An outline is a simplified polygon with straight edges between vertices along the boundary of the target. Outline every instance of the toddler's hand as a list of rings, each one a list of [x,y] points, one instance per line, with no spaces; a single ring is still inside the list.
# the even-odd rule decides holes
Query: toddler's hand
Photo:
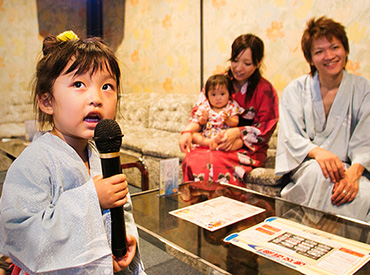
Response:
[[[225,111],[227,110],[223,110],[222,113],[222,115],[221,115],[225,122],[226,123],[230,118],[229,114]]]
[[[199,118],[199,124],[201,125],[205,125],[207,122],[209,114],[208,110],[202,110],[202,113],[200,117]]]
[[[119,207],[124,205],[127,201],[128,188],[127,187],[126,176],[123,174],[118,174],[111,177],[103,179],[102,175],[95,176],[93,179],[95,187],[98,197],[101,208],[105,209]]]

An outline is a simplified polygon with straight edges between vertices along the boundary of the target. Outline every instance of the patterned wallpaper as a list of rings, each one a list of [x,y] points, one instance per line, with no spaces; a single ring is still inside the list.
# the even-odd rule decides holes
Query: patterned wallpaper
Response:
[[[204,81],[212,74],[223,71],[228,65],[231,44],[235,38],[241,34],[251,32],[261,37],[265,44],[264,76],[271,81],[280,93],[291,80],[309,71],[309,67],[304,59],[300,46],[300,39],[308,19],[325,15],[343,24],[346,28],[350,41],[350,53],[347,69],[352,72],[370,78],[370,52],[367,47],[370,43],[370,1],[366,0],[251,0],[204,0],[203,12],[204,16]],[[200,89],[200,44],[199,22],[200,10],[199,0],[154,0],[150,1],[128,0],[126,4],[125,37],[117,53],[121,60],[126,64],[128,77],[125,86],[126,92],[197,93]]]
[[[144,92],[177,93],[199,92],[200,86],[200,8],[199,1],[154,0],[148,1],[126,0],[125,33],[123,42],[117,50],[117,55],[125,65],[126,80],[124,82],[125,92]]]
[[[347,69],[352,72],[370,78],[370,52],[368,48],[370,44],[370,1],[366,0],[224,0],[203,0],[204,40],[204,76],[205,81],[211,74],[224,70],[227,65],[232,41],[240,34],[251,32],[261,37],[265,41],[266,53],[263,70],[265,77],[271,81],[280,93],[290,81],[309,70],[300,48],[300,39],[307,20],[314,16],[327,15],[345,25],[350,41],[350,53]],[[117,55],[123,64],[125,92],[198,93],[200,88],[200,0],[140,0],[112,1],[104,0],[104,12],[106,13],[105,32],[110,42],[117,50]],[[29,91],[29,83],[34,73],[35,63],[41,48],[42,38],[39,33],[67,28],[73,23],[72,27],[84,30],[84,25],[70,19],[72,13],[84,18],[86,12],[82,4],[75,0],[0,0],[0,80],[2,84],[1,95],[11,92],[16,93]],[[67,9],[66,4],[74,5],[75,9]]]
[[[0,0],[0,82],[2,87],[0,91],[1,98],[3,99],[4,93],[28,91],[30,82],[34,73],[37,56],[41,49],[41,37],[39,37],[38,32],[36,1],[18,0]]]
[[[243,33],[253,33],[257,35],[265,42],[264,76],[273,83],[280,94],[285,86],[293,79],[310,71],[309,67],[304,58],[300,45],[301,36],[308,20],[313,17],[326,16],[340,22],[345,26],[350,42],[349,62],[347,64],[347,70],[364,76],[370,79],[370,53],[369,49],[370,41],[370,0],[355,0],[351,1],[341,0],[232,0],[204,0],[205,46],[205,78],[214,73],[221,70],[228,65],[227,61],[230,57],[231,44],[236,37]]]

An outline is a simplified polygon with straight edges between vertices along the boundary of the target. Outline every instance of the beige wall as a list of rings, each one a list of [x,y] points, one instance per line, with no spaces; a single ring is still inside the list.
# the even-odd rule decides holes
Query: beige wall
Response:
[[[34,74],[37,56],[41,48],[41,39],[38,35],[37,10],[35,1],[8,0],[0,1],[0,81],[1,85],[0,92],[0,137],[16,136],[24,134],[24,121],[33,118],[33,113],[32,106],[30,102],[30,82]]]
[[[370,1],[366,0],[248,0],[204,0],[204,80],[216,72],[223,70],[228,64],[231,43],[239,34],[251,32],[261,37],[265,41],[266,51],[264,74],[275,86],[280,93],[291,80],[308,71],[308,66],[304,60],[300,47],[300,37],[308,19],[314,16],[327,15],[344,24],[350,39],[350,54],[347,69],[352,72],[370,78]],[[124,34],[116,34],[123,38],[117,49],[117,55],[124,65],[124,92],[198,93],[200,89],[200,5],[198,0],[126,0]],[[35,62],[40,51],[42,39],[39,35],[36,0],[2,0],[0,4],[0,66],[1,98],[18,93],[24,98],[29,89],[28,85],[34,73]],[[51,25],[57,20],[62,21],[63,13],[56,17],[50,16]]]
[[[265,43],[266,55],[264,62],[264,76],[271,81],[280,93],[291,80],[309,71],[300,48],[300,39],[307,20],[311,18],[326,15],[343,24],[346,28],[350,41],[350,53],[347,69],[352,72],[370,78],[370,52],[368,48],[370,44],[370,1],[364,0],[315,0],[204,0],[204,81],[212,74],[224,70],[228,65],[231,44],[234,39],[241,34],[251,32],[261,37]],[[200,89],[199,38],[200,8],[199,1],[161,0],[144,1],[132,0],[126,2],[126,13],[125,36],[122,44],[118,49],[118,56],[127,65],[129,77],[125,86],[126,92],[197,93]]]
[[[205,33],[206,37],[205,50],[205,78],[227,64],[226,60],[230,57],[230,47],[233,40],[240,34],[250,32],[259,36],[265,42],[265,67],[264,74],[273,84],[280,93],[291,80],[309,71],[309,67],[304,58],[300,46],[300,40],[307,21],[311,18],[325,15],[345,25],[350,42],[350,53],[347,68],[351,72],[362,75],[370,79],[370,0],[355,0],[351,1],[343,0],[249,0],[204,0],[205,6]]]
[[[0,2],[0,79],[1,87],[0,94],[5,93],[24,91],[28,90],[31,79],[35,70],[35,62],[38,54],[41,48],[41,39],[38,35],[38,25],[37,18],[36,1],[6,0]]]
[[[163,0],[137,1],[126,1],[125,33],[123,42],[117,50],[118,57],[127,65],[126,72],[128,76],[125,85],[126,92],[148,92],[171,93],[186,93],[199,91],[200,83],[200,10],[199,1],[185,1]]]

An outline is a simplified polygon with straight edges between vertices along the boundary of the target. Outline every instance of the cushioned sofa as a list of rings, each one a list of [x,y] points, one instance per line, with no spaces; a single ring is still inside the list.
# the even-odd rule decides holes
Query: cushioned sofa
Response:
[[[33,119],[33,111],[29,93],[28,91],[20,91],[16,92],[0,92],[1,99],[0,102],[0,138],[7,138],[25,136],[25,121],[28,120]],[[6,154],[0,151],[0,171],[6,171],[9,167],[12,161]]]
[[[130,93],[123,96],[120,104],[121,116],[117,119],[121,126],[124,136],[122,147],[122,152],[141,158],[146,163],[149,173],[149,188],[154,188],[158,187],[159,179],[159,161],[169,158],[179,158],[180,162],[179,173],[180,171],[179,182],[182,179],[181,164],[185,154],[180,151],[178,143],[182,130],[187,125],[192,107],[197,100],[198,94],[169,94],[147,93]],[[274,175],[277,135],[276,130],[269,143],[269,147],[267,161],[264,168],[255,168],[248,176],[246,182],[247,188],[274,196],[280,196],[281,182],[280,178]],[[125,169],[129,183],[138,186],[140,185],[140,171],[134,168]]]
[[[180,151],[178,143],[182,130],[187,125],[190,113],[194,103],[197,99],[198,94],[169,94],[147,93],[127,93],[120,100],[120,114],[117,119],[121,126],[124,136],[121,152],[140,158],[146,163],[149,173],[149,188],[157,188],[159,181],[159,161],[169,158],[180,158],[179,171],[179,182],[182,178],[181,163],[185,155]],[[30,96],[25,92],[7,94],[0,102],[0,109],[2,113],[0,120],[0,138],[25,136],[25,120],[33,119],[32,103],[28,100],[24,100]],[[256,168],[248,175],[246,185],[250,189],[274,196],[279,196],[281,187],[279,178],[274,175],[274,168],[276,149],[276,130],[270,141],[266,166],[262,168]],[[124,171],[128,176],[129,183],[141,187],[141,175],[139,170],[135,168],[129,168]],[[0,168],[2,172],[9,167],[11,161],[7,156],[0,152]]]

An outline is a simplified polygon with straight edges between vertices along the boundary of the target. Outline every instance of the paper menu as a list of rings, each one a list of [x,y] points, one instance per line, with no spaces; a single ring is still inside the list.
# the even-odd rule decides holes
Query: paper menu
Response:
[[[264,222],[242,231],[238,233],[232,234],[225,238],[224,241],[231,243],[242,248],[306,274],[339,274],[344,275],[349,274],[353,274],[369,261],[370,257],[370,246],[366,244],[351,240],[312,228],[281,218],[274,217],[268,219]]]
[[[265,211],[264,209],[226,197],[222,196],[176,210],[171,211],[170,214],[193,223],[210,231],[214,231],[263,212]]]

